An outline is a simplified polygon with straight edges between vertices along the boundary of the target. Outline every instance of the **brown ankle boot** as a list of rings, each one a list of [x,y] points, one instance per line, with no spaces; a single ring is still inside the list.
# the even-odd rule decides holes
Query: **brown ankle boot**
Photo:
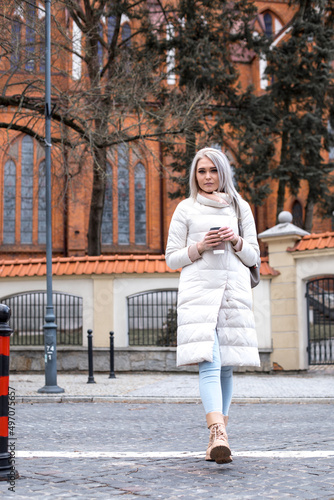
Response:
[[[227,424],[227,419],[219,412],[212,412],[206,415],[208,428],[210,429],[210,435],[209,444],[206,455],[206,460],[215,461],[218,463],[228,463],[232,461],[231,456],[231,451],[229,447],[225,426],[225,420]]]
[[[231,464],[229,463],[233,462],[233,457],[232,459],[231,455],[228,457],[222,458],[221,460],[217,460],[216,464]],[[228,419],[228,415],[224,415],[224,418],[225,428],[226,430]]]
[[[224,464],[231,463],[233,461],[232,456],[228,456],[230,457],[226,457],[220,460],[217,460],[216,463],[219,464]],[[227,426],[228,421],[229,417],[228,416],[224,416],[225,429]]]
[[[210,456],[211,449],[213,442],[213,437],[214,437],[213,433],[210,432],[210,434],[208,446],[206,452],[205,460],[208,461],[215,461]],[[216,463],[222,464],[226,463],[230,463],[233,461],[231,456],[227,457],[226,457],[218,462]],[[229,416],[225,416],[223,415],[225,427],[226,428],[228,421]]]
[[[210,453],[213,442],[213,434],[210,432],[208,447],[207,447],[205,459],[207,461],[214,461],[212,458],[211,460]]]

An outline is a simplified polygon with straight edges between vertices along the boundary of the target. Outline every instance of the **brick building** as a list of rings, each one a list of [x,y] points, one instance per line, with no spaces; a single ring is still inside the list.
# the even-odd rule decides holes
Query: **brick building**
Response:
[[[173,190],[173,184],[169,177],[168,160],[163,158],[159,144],[155,143],[153,154],[149,156],[136,145],[120,145],[108,159],[106,193],[102,229],[102,254],[160,254],[164,252],[170,218],[178,201],[170,200],[167,193]],[[43,255],[45,251],[45,174],[44,149],[37,141],[20,131],[1,129],[0,170],[1,182],[0,205],[0,258],[26,258]],[[87,251],[87,236],[92,180],[91,165],[82,165],[77,176],[68,175],[61,169],[58,158],[53,158],[53,249],[56,256],[83,256]],[[286,0],[256,2],[258,14],[253,29],[276,35],[276,40],[285,36],[285,29],[292,17],[294,10]],[[265,63],[254,56],[239,53],[234,55],[234,61],[238,68],[242,87],[253,84],[256,92],[261,92],[265,87],[265,82],[262,78]],[[71,60],[64,60],[58,54],[57,71],[51,76],[55,85],[69,88],[81,73],[80,60],[74,54]],[[253,208],[259,233],[275,224],[276,184],[272,182],[272,193],[261,207]],[[31,9],[35,2],[30,2],[26,8],[31,11],[17,11],[12,25],[12,36],[30,41],[35,35],[19,23],[26,15],[35,15],[43,22],[43,13],[36,1],[36,14]],[[45,70],[42,51],[40,59],[26,62],[25,68],[13,74],[13,86],[16,94],[23,91],[24,71],[41,73]],[[300,191],[298,198],[286,194],[285,209],[292,212],[297,226],[303,214],[307,192],[306,184]],[[314,216],[313,232],[323,232],[331,229],[331,220]],[[3,123],[11,119],[13,109],[9,106],[1,111]],[[128,36],[132,28],[125,17],[121,29],[121,36]],[[69,25],[65,10],[55,12],[59,22]],[[0,60],[0,83],[4,81],[1,75],[4,71],[4,62]],[[223,146],[229,149],[233,158],[233,145],[226,142]],[[15,65],[15,54],[11,55],[11,64]],[[73,38],[76,26],[72,25]],[[39,134],[43,135],[42,123]]]

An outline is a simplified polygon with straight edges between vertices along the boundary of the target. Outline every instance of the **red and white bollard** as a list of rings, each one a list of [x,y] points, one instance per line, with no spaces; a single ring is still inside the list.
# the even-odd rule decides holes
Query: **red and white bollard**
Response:
[[[8,450],[8,429],[9,420],[8,416],[9,408],[9,366],[10,344],[10,336],[13,332],[8,323],[11,313],[10,308],[4,304],[0,304],[0,481],[5,480],[10,481],[14,469],[14,477],[18,477],[12,464],[11,454]]]

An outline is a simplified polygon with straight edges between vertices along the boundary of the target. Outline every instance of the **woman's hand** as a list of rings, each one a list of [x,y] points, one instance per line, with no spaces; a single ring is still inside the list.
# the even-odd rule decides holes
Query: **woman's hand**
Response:
[[[235,246],[239,240],[239,236],[235,234],[233,230],[230,227],[226,226],[225,227],[221,227],[218,231],[218,234],[222,241],[231,241],[232,245]]]
[[[213,249],[220,244],[222,240],[219,236],[218,233],[222,228],[218,229],[220,230],[211,230],[207,233],[202,241],[197,243],[197,248],[199,253],[202,254],[204,251]]]

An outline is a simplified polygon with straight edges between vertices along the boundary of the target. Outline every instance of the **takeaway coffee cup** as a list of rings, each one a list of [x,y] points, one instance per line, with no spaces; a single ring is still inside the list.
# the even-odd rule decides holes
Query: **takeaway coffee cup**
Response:
[[[225,243],[223,240],[218,246],[214,247],[213,253],[216,254],[223,254],[225,250]],[[213,227],[209,229],[211,230],[210,231],[214,230],[218,230],[221,228],[219,227]]]

